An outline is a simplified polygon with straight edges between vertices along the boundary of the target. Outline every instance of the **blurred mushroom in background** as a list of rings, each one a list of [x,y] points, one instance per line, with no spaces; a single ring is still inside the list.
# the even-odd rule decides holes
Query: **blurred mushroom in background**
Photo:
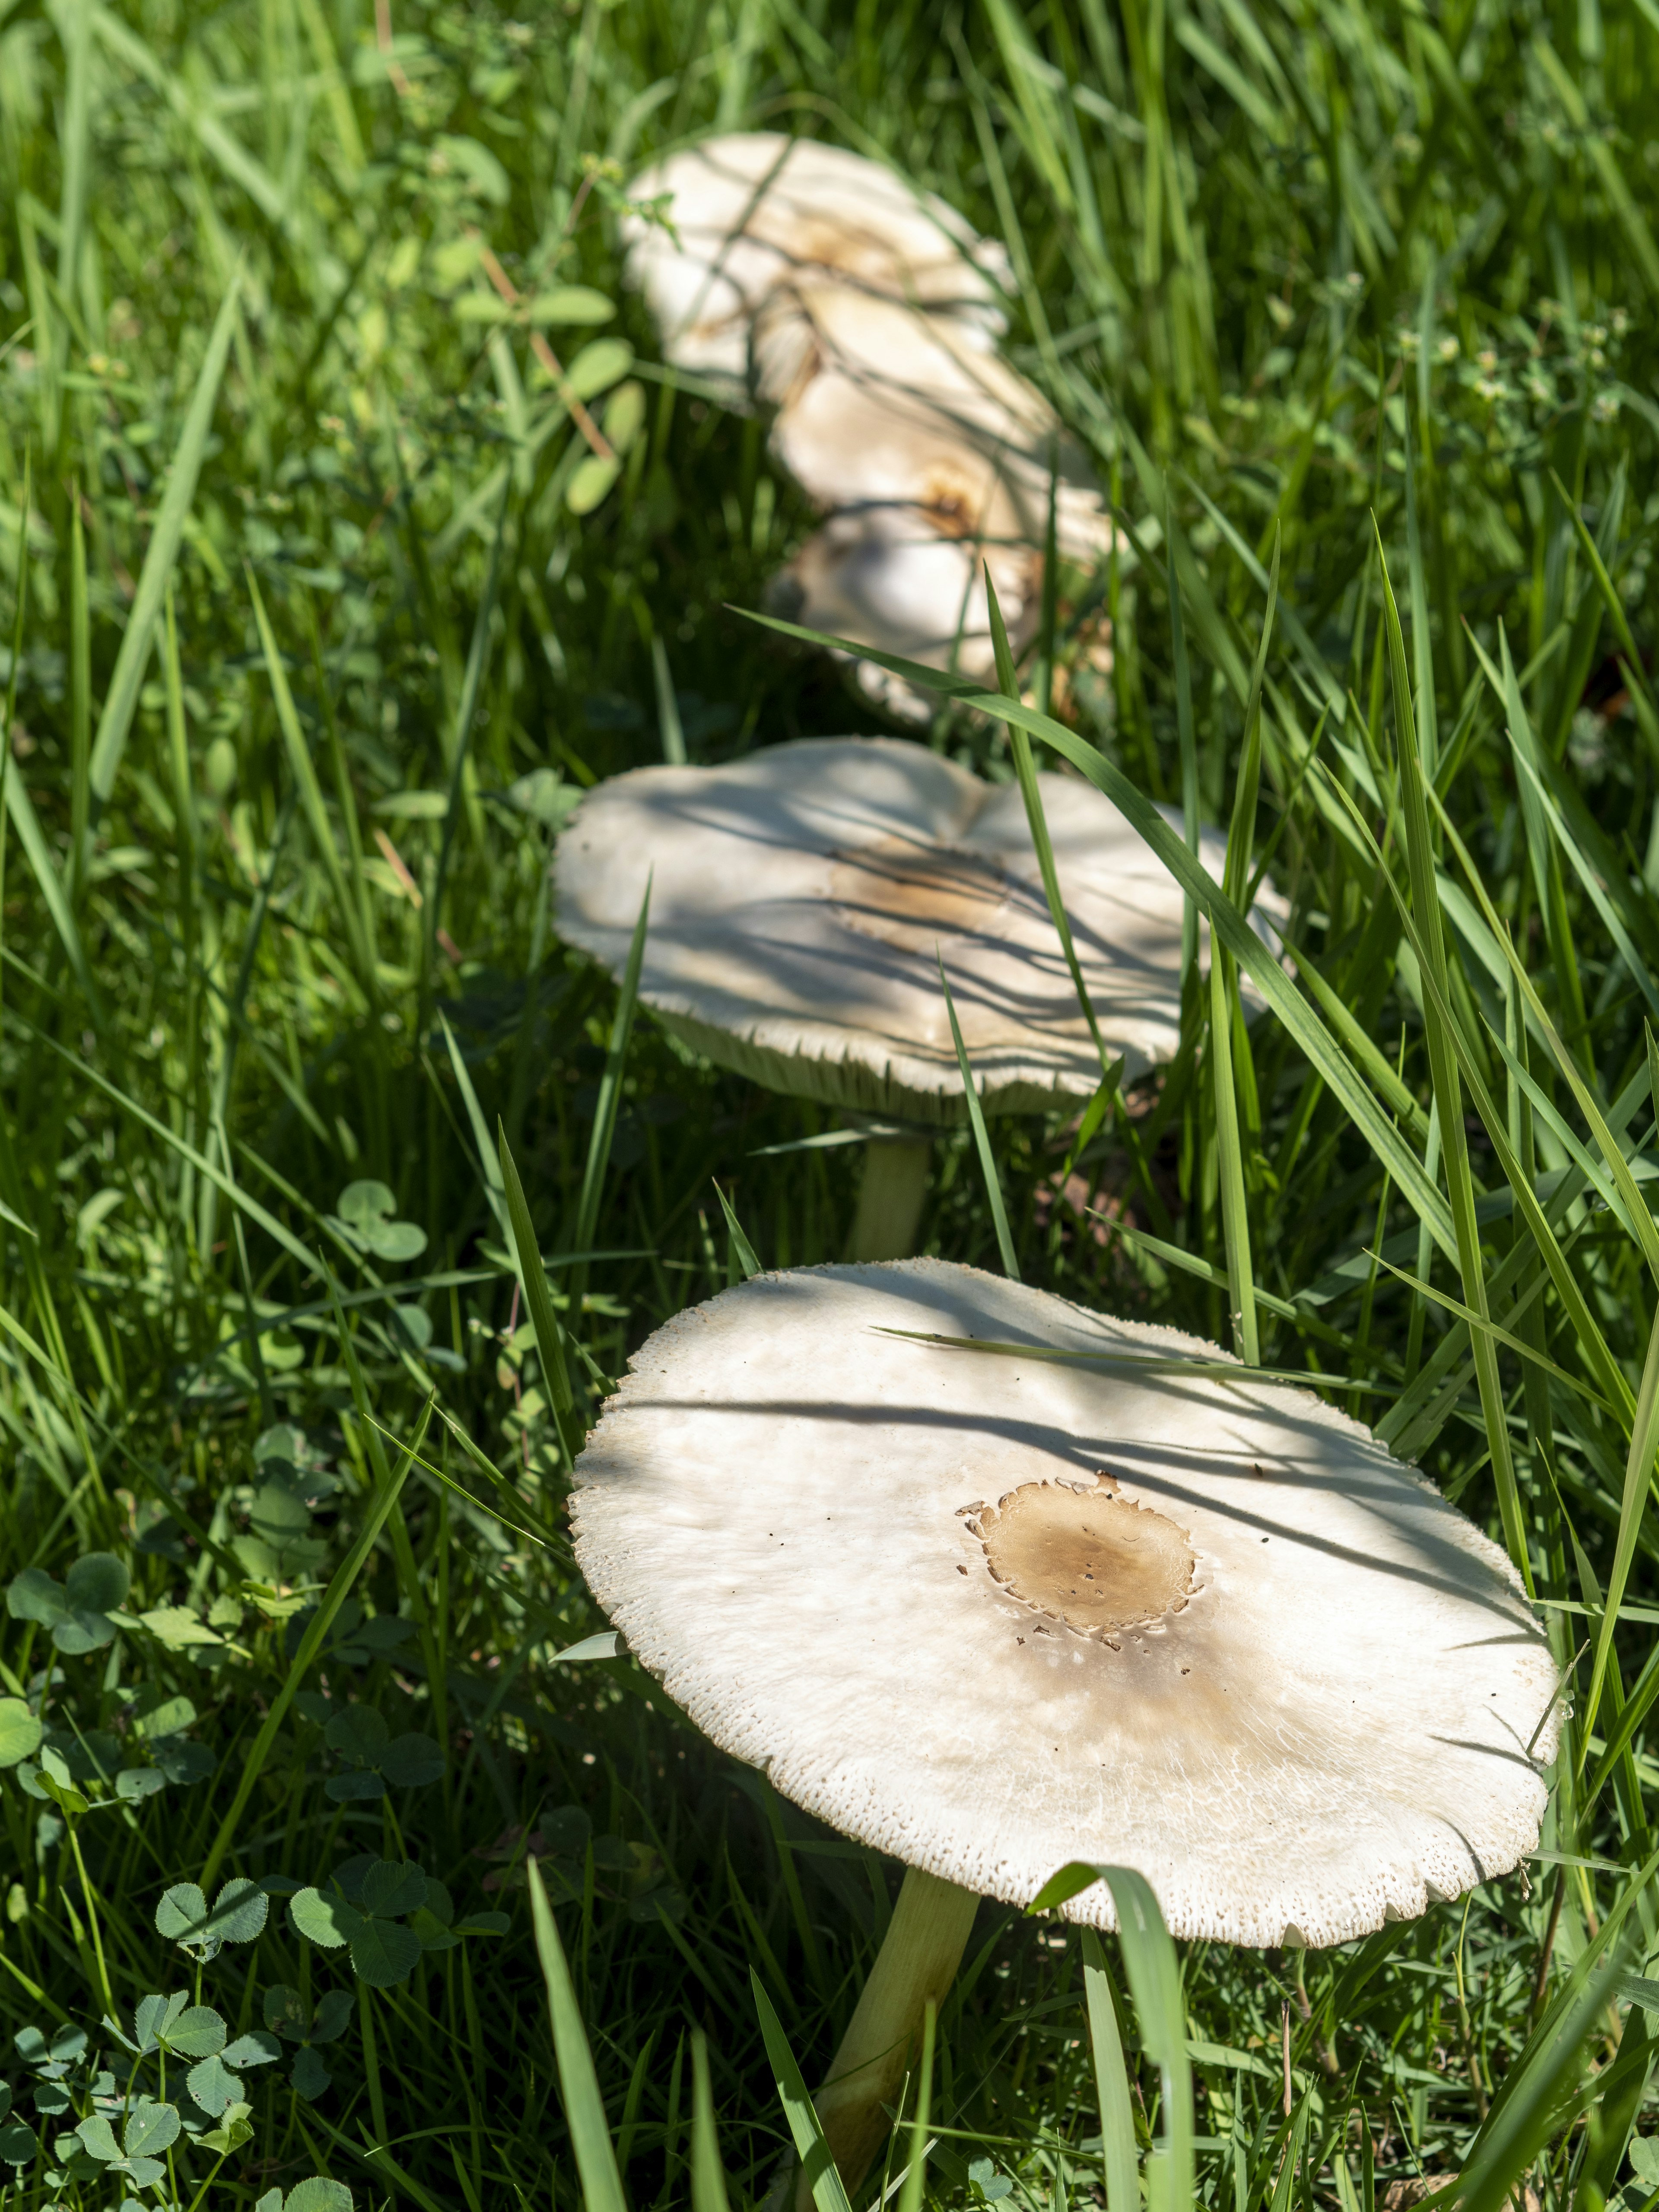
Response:
[[[829,517],[772,585],[769,604],[787,619],[896,655],[989,682],[995,675],[981,567],[988,563],[1015,652],[1029,645],[1039,625],[1050,501],[1060,559],[1092,570],[1111,550],[1111,523],[1087,464],[1042,393],[994,350],[1006,325],[998,299],[1012,283],[1005,255],[940,200],[916,192],[878,161],[775,134],[739,134],[707,141],[646,171],[629,188],[636,203],[658,205],[662,220],[632,215],[624,226],[629,270],[659,322],[668,361],[714,380],[736,404],[774,406],[773,453]],[[858,688],[897,720],[927,720],[932,698],[872,663],[856,663]]]

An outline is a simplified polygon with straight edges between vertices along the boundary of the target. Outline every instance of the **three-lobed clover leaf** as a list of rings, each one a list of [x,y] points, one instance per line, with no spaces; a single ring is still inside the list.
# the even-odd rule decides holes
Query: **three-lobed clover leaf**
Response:
[[[200,1887],[189,1883],[174,1885],[165,1893],[157,1907],[154,1922],[158,1932],[177,1943],[187,1954],[203,1963],[211,1962],[226,1943],[254,1942],[265,1926],[269,1911],[269,1896],[254,1882],[238,1876],[222,1885],[210,1911]]]
[[[416,1260],[425,1251],[428,1241],[425,1232],[414,1224],[395,1218],[396,1196],[386,1184],[374,1180],[358,1180],[347,1186],[338,1200],[338,1218],[331,1224],[360,1250],[390,1262]]]
[[[169,1996],[150,1995],[141,2000],[133,2014],[133,2033],[138,2055],[146,2056],[156,2050],[185,2060],[201,2060],[224,2049],[228,2032],[222,2016],[213,2008],[190,2003],[187,1991],[178,1991]]]
[[[351,1764],[347,1771],[330,1777],[325,1785],[326,1794],[336,1802],[368,1801],[384,1797],[387,1783],[398,1788],[416,1788],[440,1778],[444,1770],[444,1754],[433,1738],[414,1730],[392,1737],[383,1717],[374,1709],[356,1703],[335,1712],[325,1723],[325,1740],[330,1748]]]
[[[27,1568],[14,1577],[7,1588],[7,1610],[11,1618],[35,1622],[47,1629],[57,1650],[69,1656],[80,1656],[107,1645],[115,1637],[117,1623],[109,1617],[124,1604],[131,1584],[127,1567],[112,1553],[94,1553],[74,1561],[62,1585],[40,1568]]]
[[[297,1933],[325,1948],[347,1948],[354,1973],[370,1987],[388,1988],[407,1978],[422,1953],[419,1937],[400,1921],[423,1905],[429,1884],[416,1862],[368,1862],[349,1863],[337,1872],[326,1890],[312,1887],[297,1892],[289,1900],[290,1917]]]
[[[263,2001],[266,2028],[285,2041],[298,2045],[289,2078],[295,2093],[307,2101],[314,2101],[331,2085],[331,2075],[315,2047],[337,2039],[349,2022],[352,2007],[349,1992],[335,1989],[325,1993],[309,2018],[301,1993],[289,1985],[278,1984],[267,1989]]]
[[[111,2172],[125,2173],[137,2189],[149,2188],[162,2179],[167,2170],[161,2154],[177,2141],[182,2126],[179,2111],[173,2104],[142,2097],[130,2106],[118,2144],[112,2119],[99,2112],[80,2121],[73,2136],[86,2156]]]
[[[255,2030],[240,2036],[190,2069],[186,2083],[193,2100],[215,2119],[222,2118],[233,2106],[242,2100],[245,2088],[239,2075],[248,2068],[272,2063],[280,2056],[280,2046],[275,2036],[264,2030]]]

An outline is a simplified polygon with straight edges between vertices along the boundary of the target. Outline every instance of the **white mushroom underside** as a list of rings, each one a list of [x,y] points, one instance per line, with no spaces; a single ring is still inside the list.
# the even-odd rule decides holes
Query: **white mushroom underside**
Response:
[[[561,935],[620,974],[649,877],[652,909],[640,991],[643,1000],[712,1056],[781,1088],[842,1103],[939,1121],[961,1118],[963,1091],[934,951],[942,957],[975,1079],[993,1111],[1030,1110],[1095,1090],[1101,1071],[1051,920],[1018,787],[989,785],[916,743],[836,738],[782,744],[722,768],[637,769],[600,785],[584,799],[559,838],[554,868]],[[1170,1057],[1178,1042],[1182,902],[1180,888],[1111,802],[1079,778],[1040,777],[1061,890],[1092,1006],[1109,1051],[1124,1055],[1127,1077]],[[907,929],[898,942],[862,902],[836,894],[844,855],[872,848],[925,856],[939,850],[1002,870],[1011,895],[972,927]],[[1222,842],[1206,832],[1202,858],[1218,878]],[[1271,885],[1258,903],[1275,908]]]
[[[1180,1333],[1113,1322],[980,1272],[926,1261],[762,1277],[676,1318],[644,1345],[580,1461],[573,1514],[582,1571],[636,1655],[718,1747],[766,1770],[784,1795],[851,1837],[976,1892],[1022,1905],[1068,1860],[1127,1865],[1149,1879],[1173,1932],[1253,1944],[1343,1942],[1510,1869],[1535,1845],[1557,1732],[1551,1656],[1503,1553],[1356,1425],[1304,1393],[1267,1383],[1139,1376],[932,1347],[878,1333],[894,1328],[1159,1358],[1222,1358]],[[1193,1593],[1181,1610],[1112,1645],[1035,1612],[994,1581],[963,1510],[1032,1484],[1089,1486],[1103,1467],[1121,1485],[1108,1511],[1152,1508],[1176,1524],[1194,1551]],[[1065,1908],[1073,1918],[1112,1926],[1109,1895],[1097,1885]]]

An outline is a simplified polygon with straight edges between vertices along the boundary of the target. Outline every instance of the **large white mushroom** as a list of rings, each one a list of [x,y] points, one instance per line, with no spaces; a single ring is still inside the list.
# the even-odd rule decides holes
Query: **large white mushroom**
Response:
[[[1006,254],[939,198],[918,191],[878,162],[818,142],[758,132],[724,135],[675,154],[638,175],[627,189],[636,204],[664,203],[671,228],[644,216],[629,216],[623,225],[629,280],[641,290],[663,335],[665,352],[674,364],[728,384],[739,398],[750,387],[752,318],[779,288],[801,278],[832,276],[851,288],[915,303],[951,319],[973,342],[987,347],[1005,326],[1000,300],[1012,284]]]
[[[675,1318],[644,1344],[578,1461],[572,1517],[581,1570],[632,1650],[716,1746],[765,1770],[779,1791],[844,1833],[908,1866],[888,1939],[818,2100],[830,2147],[850,2189],[878,2148],[926,2002],[949,1988],[980,1896],[1025,1905],[1066,1861],[1126,1865],[1146,1877],[1175,1935],[1256,1945],[1340,1944],[1511,1869],[1535,1846],[1559,1728],[1552,1656],[1505,1556],[1431,1486],[1312,1394],[1268,1382],[1181,1333],[1111,1320],[975,1270],[919,1261],[760,1277]],[[1062,1908],[1072,1919],[1113,1925],[1110,1893],[1097,1885]],[[971,1340],[1030,1348],[1012,1357],[974,1349]],[[956,1339],[952,1348],[890,1334],[897,1329]]]
[[[939,970],[943,963],[983,1107],[991,1114],[1052,1109],[1093,1093],[1102,1071],[1048,908],[1018,787],[991,784],[913,741],[848,738],[793,741],[718,767],[640,769],[602,783],[585,796],[561,832],[553,859],[557,927],[562,938],[621,975],[648,878],[652,905],[639,995],[678,1036],[710,1058],[772,1087],[851,1111],[935,1127],[963,1120],[966,1103]],[[1103,1041],[1130,1078],[1172,1055],[1179,1039],[1183,905],[1179,887],[1115,806],[1080,778],[1046,774],[1038,778],[1075,948]],[[925,1188],[928,1146],[922,1129],[908,1143],[873,1148],[884,1191],[878,1218],[860,1221],[854,1256],[882,1259],[909,1251]],[[1207,831],[1202,857],[1218,880],[1224,843]],[[1269,884],[1257,903],[1283,913]]]

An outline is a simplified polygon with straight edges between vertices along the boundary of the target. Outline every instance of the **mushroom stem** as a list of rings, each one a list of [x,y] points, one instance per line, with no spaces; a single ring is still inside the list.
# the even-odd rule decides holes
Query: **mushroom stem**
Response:
[[[940,2005],[956,1975],[979,1901],[977,1894],[914,1867],[907,1871],[884,1941],[815,2103],[825,2139],[849,2196],[867,2171],[891,2124],[886,2111],[899,2091],[921,2033],[928,2001]],[[796,2212],[812,2212],[811,2190],[803,2172],[796,2192]]]
[[[857,1209],[848,1249],[848,1260],[856,1263],[907,1258],[914,1255],[931,1159],[931,1141],[926,1137],[871,1139],[865,1147],[865,1163]]]

